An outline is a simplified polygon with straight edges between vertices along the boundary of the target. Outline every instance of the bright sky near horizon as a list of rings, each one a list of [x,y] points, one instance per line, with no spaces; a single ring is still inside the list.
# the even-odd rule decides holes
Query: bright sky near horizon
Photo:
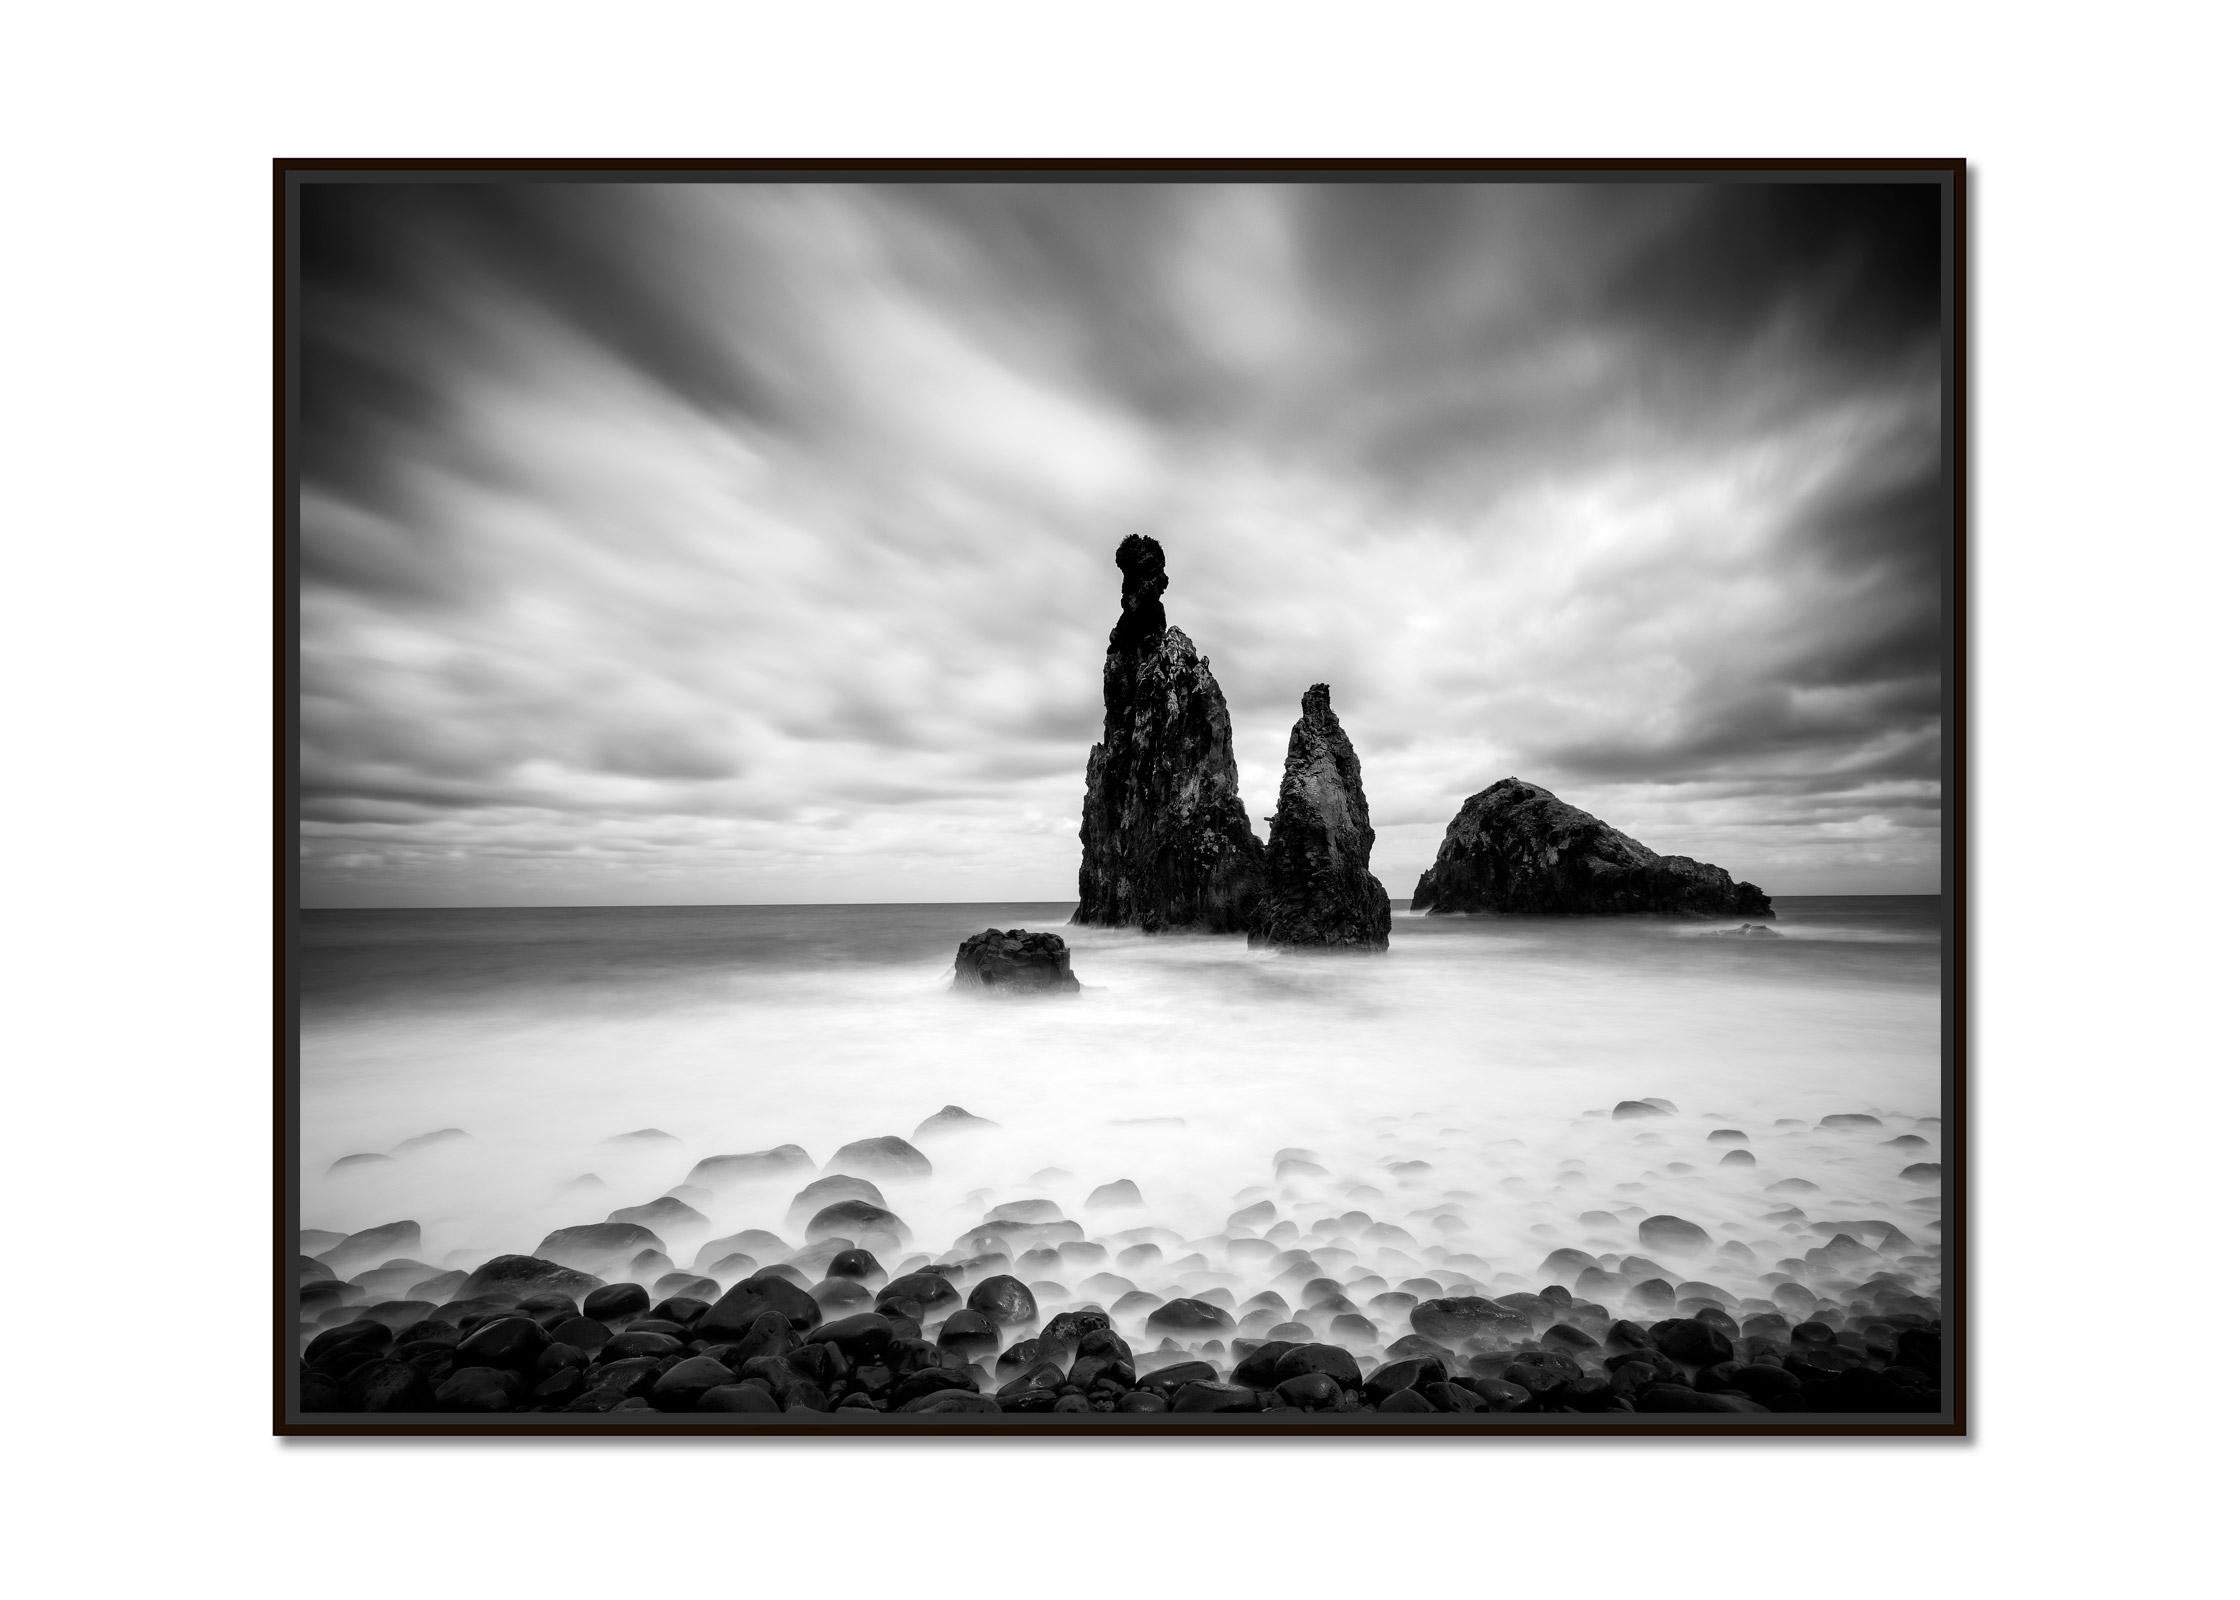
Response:
[[[1149,532],[1167,549],[1167,614],[1210,659],[1230,705],[1247,810],[1268,816],[1301,690],[1322,680],[1362,758],[1381,878],[1404,898],[1463,798],[1506,775],[1530,778],[1662,851],[1699,856],[1779,894],[1934,892],[1939,882],[1944,493],[1937,189],[1919,186],[984,184],[960,185],[310,185],[302,206],[301,742],[303,902],[315,906],[1069,899],[1121,537]]]

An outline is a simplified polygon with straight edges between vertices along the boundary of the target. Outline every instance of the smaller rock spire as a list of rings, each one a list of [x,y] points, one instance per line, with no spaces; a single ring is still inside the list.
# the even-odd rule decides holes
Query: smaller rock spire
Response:
[[[1248,932],[1252,944],[1378,951],[1389,946],[1390,898],[1368,867],[1374,840],[1357,757],[1332,708],[1328,684],[1314,684],[1302,695],[1301,716],[1293,729],[1267,851],[1267,887]]]

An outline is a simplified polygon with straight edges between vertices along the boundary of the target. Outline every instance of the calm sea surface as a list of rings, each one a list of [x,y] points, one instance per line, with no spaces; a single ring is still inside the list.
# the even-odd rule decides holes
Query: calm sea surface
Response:
[[[1110,946],[1115,934],[1063,927],[1071,902],[877,905],[495,908],[305,912],[300,987],[307,1024],[370,1009],[451,1007],[520,999],[594,1007],[623,994],[662,989],[717,991],[757,973],[875,968],[941,981],[963,936],[986,926],[1061,928],[1071,943]],[[1644,976],[1700,976],[1710,982],[1936,984],[1941,950],[1941,901],[1933,896],[1787,898],[1777,904],[1776,939],[1704,939],[1709,930],[1736,926],[1659,920],[1430,917],[1396,913],[1391,964],[1450,957],[1462,950],[1534,951],[1541,958],[1613,965]],[[1158,941],[1205,949],[1241,948],[1241,941]]]
[[[1139,1183],[1152,1221],[1184,1238],[1219,1229],[1238,1196],[1269,1185],[1278,1148],[1313,1149],[1328,1187],[1269,1191],[1300,1210],[1361,1208],[1421,1231],[1427,1197],[1447,1207],[1443,1246],[1528,1277],[1552,1243],[1624,1249],[1580,1218],[1671,1210],[1737,1240],[1781,1252],[1767,1188],[1787,1178],[1813,1183],[1805,1210],[1838,1218],[1901,1217],[1917,1239],[1938,1202],[1899,1173],[1922,1156],[1884,1143],[1905,1132],[1939,1143],[1941,910],[1936,898],[1782,898],[1772,937],[1733,937],[1731,924],[1610,919],[1429,918],[1400,912],[1387,955],[1333,959],[1249,950],[1241,938],[1163,937],[1064,927],[1068,903],[308,912],[302,921],[301,1150],[306,1225],[350,1229],[409,1215],[422,1223],[430,1260],[471,1261],[676,1188],[701,1156],[799,1144],[820,1164],[844,1141],[913,1130],[947,1103],[1003,1125],[933,1149],[935,1175],[887,1194],[932,1253],[1002,1200],[1047,1195],[1074,1215],[1089,1187],[1123,1176]],[[1079,998],[1005,1002],[948,990],[957,942],[988,926],[1062,930],[1085,988]],[[783,1229],[790,1191],[701,1198],[711,1230]],[[333,1162],[448,1126],[472,1138],[332,1173]],[[1653,1127],[1610,1119],[1615,1102],[1656,1096],[1677,1109]],[[1707,1132],[1746,1130],[1758,1165],[1721,1165]],[[1862,1110],[1885,1120],[1877,1137],[1820,1132],[1821,1116]],[[675,1139],[621,1147],[606,1140],[648,1126]],[[1396,1187],[1394,1163],[1431,1163]],[[666,1241],[684,1266],[697,1240]],[[1737,1268],[1735,1293],[1764,1291]]]

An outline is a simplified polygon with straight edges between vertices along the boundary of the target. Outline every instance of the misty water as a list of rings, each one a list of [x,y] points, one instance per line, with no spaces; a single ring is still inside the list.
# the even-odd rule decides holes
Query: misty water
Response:
[[[1772,935],[1739,935],[1733,922],[1396,916],[1388,954],[1332,958],[1248,949],[1243,940],[1067,928],[1065,903],[306,912],[301,960],[301,1225],[343,1233],[410,1217],[423,1241],[368,1297],[408,1300],[416,1267],[462,1269],[678,1189],[702,1157],[800,1144],[820,1169],[844,1142],[913,1131],[943,1105],[958,1105],[999,1127],[923,1138],[931,1177],[874,1179],[913,1237],[883,1264],[974,1255],[962,1238],[1002,1203],[1047,1198],[1086,1240],[1020,1257],[1044,1314],[1097,1303],[1134,1339],[1149,1303],[1187,1294],[1235,1309],[1247,1338],[1289,1321],[1370,1352],[1410,1332],[1405,1297],[1539,1289],[1550,1251],[1571,1246],[1636,1279],[1651,1260],[1669,1281],[1716,1286],[1740,1315],[1794,1282],[1827,1307],[1870,1272],[1938,1293],[1939,1158],[1941,908],[1935,897],[1783,898]],[[957,941],[987,926],[1062,931],[1084,989],[1078,997],[992,999],[949,988]],[[681,1191],[707,1223],[655,1228],[680,1274],[709,1240],[753,1227],[804,1245],[794,1201],[808,1170],[779,1181]],[[1659,1214],[1688,1218],[1718,1246],[1673,1254],[1644,1246],[1638,1223]],[[1090,1190],[1125,1177],[1141,1191],[1141,1207],[1087,1209]],[[1316,1274],[1340,1285],[1359,1322],[1305,1303]],[[1279,1282],[1254,1238],[1317,1254]],[[1821,1249],[1838,1230],[1879,1249],[1838,1264]],[[1669,1114],[1612,1116],[1619,1102],[1653,1100]],[[450,1127],[469,1137],[397,1147]],[[1274,1287],[1281,1312],[1245,1305]],[[1264,1199],[1276,1216],[1229,1220]],[[648,1128],[673,1139],[612,1140]],[[1876,1125],[1822,1126],[1849,1113]]]

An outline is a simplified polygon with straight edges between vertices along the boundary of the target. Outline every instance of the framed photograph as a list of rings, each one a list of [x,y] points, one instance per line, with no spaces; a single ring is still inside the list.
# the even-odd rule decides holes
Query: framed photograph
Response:
[[[1964,1435],[1966,1431],[1965,163],[1910,159],[1803,162],[276,162],[282,991],[277,1027],[275,1431],[282,1434]]]

